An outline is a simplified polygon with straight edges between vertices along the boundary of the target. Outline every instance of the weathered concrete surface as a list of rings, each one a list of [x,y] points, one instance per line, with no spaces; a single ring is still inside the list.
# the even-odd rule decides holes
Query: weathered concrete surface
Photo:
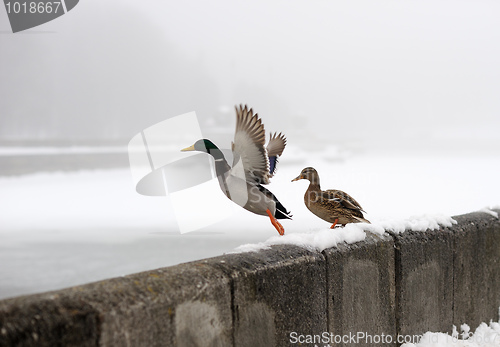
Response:
[[[395,301],[394,242],[391,236],[381,236],[368,233],[365,240],[354,244],[341,244],[336,248],[328,249],[324,251],[327,260],[328,312],[328,332],[340,336],[356,335],[356,343],[342,343],[343,346],[390,346],[387,342],[391,341],[396,334],[395,315]],[[384,338],[381,334],[390,335],[390,339]]]
[[[433,231],[417,232],[410,231],[394,236],[396,247],[396,295],[397,309],[396,313],[398,333],[406,335],[421,334],[427,331],[451,332],[453,324],[458,327],[465,322],[472,327],[478,326],[481,322],[498,321],[498,308],[500,304],[500,221],[495,217],[481,211],[453,217],[458,223],[451,227]]]
[[[409,231],[394,236],[396,250],[395,255],[396,289],[396,323],[399,335],[418,335],[428,331],[441,332],[451,332],[453,319],[453,234],[449,230],[441,230],[419,232]]]
[[[19,346],[97,346],[100,335],[99,327],[100,315],[90,304],[59,294],[44,294],[7,300],[0,303],[0,346],[4,347]]]
[[[498,310],[500,306],[500,221],[493,216],[479,212],[454,217],[459,224],[451,228],[454,238],[454,279],[453,322],[457,327],[466,322],[472,329],[482,322],[499,321]]]
[[[231,292],[230,281],[224,274],[205,264],[183,264],[178,266],[127,276],[44,294],[11,299],[0,302],[0,346],[213,346],[232,346],[232,331]]]
[[[210,259],[207,262],[225,273],[232,278],[233,288],[234,338],[236,347],[275,346],[290,346],[290,334],[320,334],[327,331],[326,290],[326,264],[323,255],[318,252],[312,252],[300,247],[288,245],[284,246],[273,246],[271,250],[265,250],[255,253],[236,254],[229,256]]]

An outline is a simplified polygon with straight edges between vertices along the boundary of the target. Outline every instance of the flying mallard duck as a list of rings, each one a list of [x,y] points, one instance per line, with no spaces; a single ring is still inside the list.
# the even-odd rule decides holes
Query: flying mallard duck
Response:
[[[215,159],[215,167],[220,187],[225,195],[231,200],[251,212],[261,215],[268,215],[273,225],[280,235],[284,235],[284,228],[276,219],[291,219],[291,215],[272,193],[261,185],[268,184],[275,173],[278,160],[286,145],[286,137],[280,133],[271,135],[269,142],[265,148],[265,130],[261,120],[251,109],[241,105],[236,110],[237,119],[234,139],[232,143],[233,161],[233,167],[229,166],[221,150],[208,139],[201,139],[191,146],[181,150],[184,151],[199,151],[207,153]]]
[[[363,209],[356,200],[346,193],[340,190],[331,190],[321,191],[319,176],[315,169],[311,167],[307,167],[302,170],[299,176],[292,180],[292,182],[302,179],[306,179],[310,181],[309,186],[304,196],[305,205],[313,214],[326,221],[334,224],[330,227],[333,229],[338,223],[343,226],[349,223],[361,223],[359,222],[371,223],[363,217]]]

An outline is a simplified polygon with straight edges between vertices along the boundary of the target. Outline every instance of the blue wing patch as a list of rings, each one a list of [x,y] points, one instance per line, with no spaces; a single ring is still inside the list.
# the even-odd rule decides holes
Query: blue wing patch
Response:
[[[269,164],[270,169],[269,171],[272,176],[275,172],[277,163],[278,163],[278,157],[276,156],[271,156],[273,157],[269,157]]]

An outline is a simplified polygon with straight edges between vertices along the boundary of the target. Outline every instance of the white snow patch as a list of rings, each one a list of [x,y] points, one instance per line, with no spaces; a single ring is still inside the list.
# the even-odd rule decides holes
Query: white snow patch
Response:
[[[338,244],[343,242],[350,244],[364,240],[366,236],[365,231],[369,231],[375,234],[382,235],[387,231],[391,231],[395,233],[401,233],[408,230],[421,231],[438,229],[442,226],[450,226],[457,223],[455,220],[448,216],[442,215],[426,215],[418,217],[410,217],[410,219],[386,221],[370,224],[364,223],[348,224],[344,227],[338,227],[334,229],[322,229],[301,233],[293,233],[282,236],[274,236],[263,242],[255,244],[247,244],[240,246],[235,249],[234,253],[249,252],[255,252],[259,250],[266,249],[273,245],[289,244],[320,252],[328,248],[337,247]]]
[[[477,212],[481,212],[489,214],[496,218],[498,218],[498,213],[494,211],[488,207],[485,207],[481,209]]]
[[[273,245],[280,245],[285,244],[294,245],[312,250],[321,251],[327,248],[336,247],[338,243],[345,242],[350,244],[356,242],[364,240],[366,236],[364,230],[372,229],[375,230],[370,224],[362,223],[357,224],[349,224],[343,228],[327,229],[322,229],[315,231],[311,231],[303,233],[293,233],[282,236],[274,236],[263,242],[256,244],[247,244],[240,246],[235,249],[235,253],[257,251],[263,249],[267,249]]]
[[[398,220],[381,221],[380,224],[386,231],[390,231],[398,234],[410,230],[415,231],[436,230],[440,228],[441,226],[446,227],[450,227],[454,224],[457,224],[456,220],[449,216],[441,214],[426,214],[419,216],[412,216],[406,219]]]
[[[474,333],[471,333],[470,328],[467,324],[462,324],[461,327],[462,333],[458,332],[455,326],[453,327],[453,331],[451,336],[447,334],[443,333],[426,332],[416,344],[412,343],[406,343],[400,346],[403,347],[481,347],[487,347],[500,346],[500,324],[497,322],[492,322],[488,325],[483,322],[477,328]]]
[[[467,324],[465,323],[460,326],[460,327],[463,332],[464,336],[469,336],[470,330],[470,326]],[[454,327],[454,331],[456,331],[456,327]]]

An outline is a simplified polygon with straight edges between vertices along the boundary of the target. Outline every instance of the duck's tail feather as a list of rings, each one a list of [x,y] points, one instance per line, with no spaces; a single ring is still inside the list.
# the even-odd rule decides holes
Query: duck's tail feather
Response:
[[[364,218],[353,216],[353,218],[355,218],[358,222],[362,223],[366,223],[371,224],[371,222]]]
[[[290,211],[287,211],[285,207],[276,199],[276,205],[275,218],[280,219],[292,219],[292,216]]]

